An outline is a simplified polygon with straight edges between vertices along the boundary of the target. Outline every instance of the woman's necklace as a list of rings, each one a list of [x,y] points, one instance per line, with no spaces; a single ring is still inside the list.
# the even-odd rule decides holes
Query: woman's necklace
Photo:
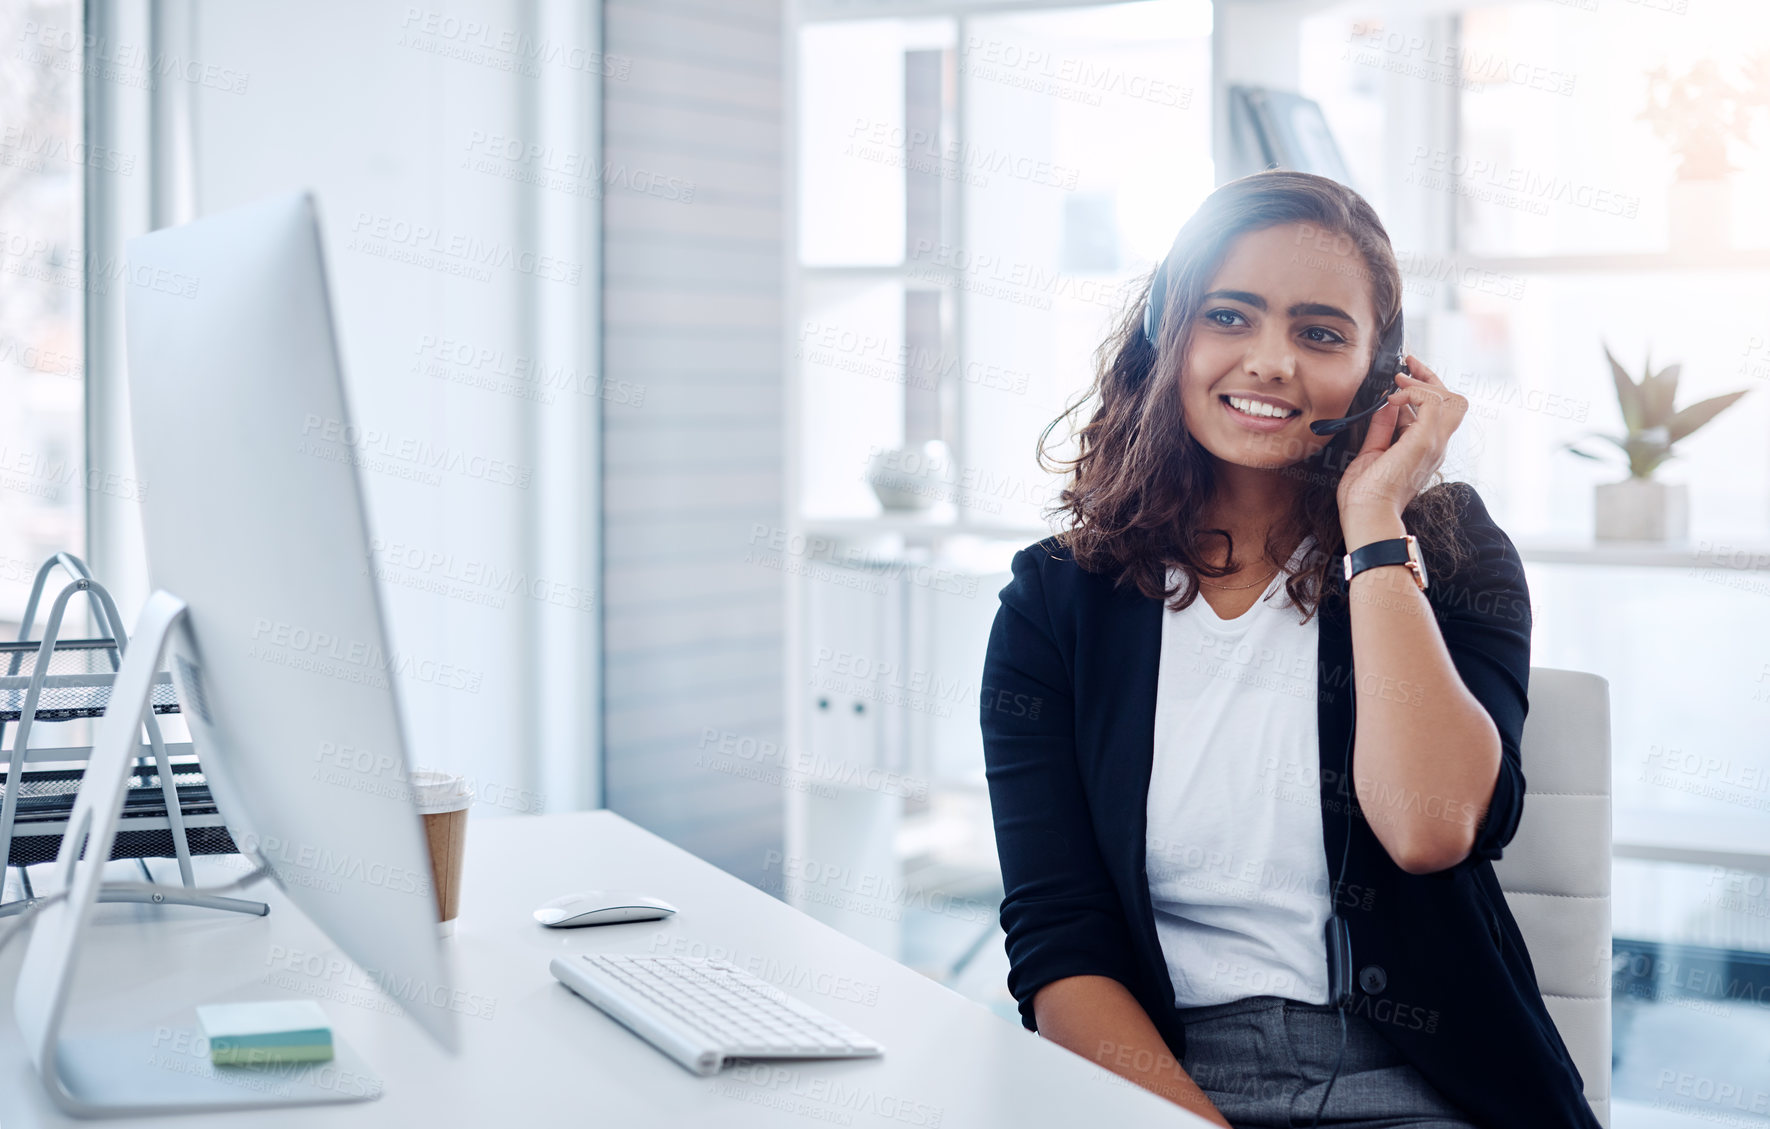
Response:
[[[1270,580],[1279,570],[1275,569],[1264,577],[1254,583],[1242,585],[1225,585],[1199,577],[1197,581],[1201,584],[1209,583],[1213,586],[1228,590],[1239,590],[1252,587],[1256,584],[1264,583]]]

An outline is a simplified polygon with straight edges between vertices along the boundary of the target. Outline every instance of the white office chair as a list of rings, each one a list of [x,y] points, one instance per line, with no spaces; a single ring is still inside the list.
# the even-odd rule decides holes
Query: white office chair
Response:
[[[1607,680],[1589,673],[1540,667],[1530,668],[1529,707],[1520,748],[1527,789],[1524,810],[1516,836],[1493,867],[1528,948],[1545,1003],[1580,1072],[1590,1106],[1606,1128],[1611,1122],[1611,750]]]

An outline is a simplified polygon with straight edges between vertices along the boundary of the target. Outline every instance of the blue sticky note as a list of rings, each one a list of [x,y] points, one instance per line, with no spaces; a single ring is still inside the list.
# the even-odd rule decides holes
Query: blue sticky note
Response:
[[[209,1047],[211,1061],[216,1064],[249,1065],[283,1062],[329,1061],[334,1055],[329,1024],[321,1007],[312,1000],[282,1000],[206,1005],[196,1008]]]

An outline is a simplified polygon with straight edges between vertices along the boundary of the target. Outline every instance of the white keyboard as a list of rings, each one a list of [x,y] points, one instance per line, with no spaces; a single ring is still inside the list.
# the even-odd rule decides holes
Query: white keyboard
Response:
[[[734,1058],[851,1058],[883,1055],[883,1047],[752,975],[724,961],[664,956],[580,954],[552,959],[550,970],[557,979],[697,1075],[712,1075]]]

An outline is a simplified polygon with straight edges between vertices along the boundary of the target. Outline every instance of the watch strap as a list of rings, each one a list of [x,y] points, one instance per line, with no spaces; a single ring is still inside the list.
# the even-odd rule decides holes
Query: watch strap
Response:
[[[1410,534],[1406,536],[1375,541],[1347,553],[1344,557],[1344,577],[1348,582],[1359,573],[1373,567],[1398,564],[1408,566],[1419,588],[1426,589],[1427,583],[1415,536]]]

